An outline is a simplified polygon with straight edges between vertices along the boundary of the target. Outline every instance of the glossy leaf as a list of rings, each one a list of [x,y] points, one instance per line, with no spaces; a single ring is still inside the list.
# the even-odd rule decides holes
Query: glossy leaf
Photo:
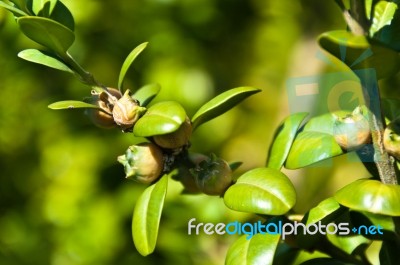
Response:
[[[291,148],[287,159],[285,165],[286,168],[291,169],[295,169],[304,167],[324,160],[339,155],[343,154],[341,147],[337,144],[334,137],[330,134],[312,131],[304,131],[298,134]]]
[[[278,129],[276,133],[272,144],[270,148],[267,163],[267,167],[278,169],[280,169],[284,163],[294,140],[299,127],[308,114],[309,113],[295,113],[290,116],[284,120],[282,125]]]
[[[56,58],[46,54],[41,51],[34,49],[28,49],[18,53],[18,56],[23,59],[31,62],[44,65],[48,67],[67,72],[74,73],[70,68],[61,61],[60,60]]]
[[[368,246],[371,242],[372,241],[368,239],[361,235],[355,234],[352,233],[354,232],[350,232],[350,234],[345,236],[342,236],[338,234],[329,234],[328,232],[327,236],[328,240],[334,245],[338,247],[342,250],[348,254],[352,254],[356,251],[362,252],[365,251]]]
[[[378,79],[390,76],[396,73],[400,67],[400,63],[399,56],[396,51],[376,44],[370,44],[365,36],[359,36],[343,30],[338,30],[324,33],[319,38],[319,43],[322,48],[344,61],[352,70],[360,70],[370,68],[376,69]]]
[[[72,109],[83,108],[87,109],[88,108],[92,108],[99,109],[99,107],[95,105],[80,101],[70,100],[64,100],[66,101],[61,101],[53,103],[48,106],[48,108],[55,110],[66,109]]]
[[[307,212],[302,221],[305,225],[315,224],[319,222],[323,225],[326,225],[332,222],[346,211],[346,208],[342,206],[332,197],[326,199],[319,203],[316,207],[312,208],[309,212]],[[297,235],[296,239],[299,246],[304,249],[310,249],[317,244],[323,235],[321,234],[309,235],[311,234],[304,234],[301,230]]]
[[[185,120],[186,119],[186,115],[185,111],[182,106],[178,103],[173,101],[163,101],[152,106],[148,108],[147,112],[136,122],[133,132],[135,136],[142,137],[148,137],[156,135],[161,135],[170,133],[176,131]]]
[[[212,99],[206,103],[196,112],[192,118],[193,128],[194,129],[204,123],[221,115],[229,110],[251,95],[252,95],[261,91],[262,90],[250,87],[239,87],[227,91],[220,94]]]
[[[32,11],[37,15],[41,14],[40,15],[48,17],[52,12],[56,5],[58,1],[59,0],[32,0]],[[45,14],[43,14],[44,9],[46,9],[46,10]]]
[[[59,54],[65,54],[65,53],[73,43],[75,38],[74,33],[69,29],[63,25],[59,23],[47,18],[37,17],[29,17],[22,17],[17,20],[21,30],[25,35],[34,41],[50,49]]]
[[[351,209],[361,211],[391,216],[400,216],[400,185],[386,185],[376,180],[371,180],[363,179],[355,181],[336,192],[334,196],[339,203]]]
[[[133,62],[137,57],[146,47],[148,43],[146,42],[139,45],[133,50],[131,52],[127,57],[124,62],[120,71],[118,82],[118,87],[121,91],[125,76],[128,70]]]
[[[150,254],[154,251],[156,244],[161,215],[167,190],[168,179],[168,175],[164,175],[158,182],[146,188],[146,189],[137,200],[133,214],[132,225],[132,234],[134,243],[136,248],[141,255],[146,256]]]
[[[375,234],[371,233],[361,234],[366,238],[374,240],[384,240],[386,239],[391,240],[395,240],[397,236],[396,233],[396,229],[394,219],[393,217],[384,215],[374,214],[366,212],[350,211],[351,223],[356,227],[366,226],[367,227],[374,226],[379,229],[379,231],[375,230]],[[364,230],[360,229],[360,233],[364,233]]]
[[[257,168],[247,172],[238,178],[237,182],[228,188],[224,195],[224,203],[229,208],[238,211],[262,214],[271,215],[281,215],[287,213],[294,205],[296,201],[296,193],[294,188],[288,177],[278,170],[270,168]]]
[[[272,264],[275,252],[280,239],[280,235],[264,234],[257,234],[248,239],[246,235],[241,236],[238,240],[233,243],[228,250],[225,262],[226,265],[257,265]]]
[[[141,106],[146,106],[156,97],[159,92],[161,88],[159,84],[150,84],[146,85],[137,90],[133,96],[133,97],[139,101]]]
[[[27,14],[21,10],[17,8],[2,1],[0,1],[0,7],[2,7],[11,12],[17,17],[23,16],[27,16],[29,14]]]
[[[388,25],[390,25],[395,13],[397,6],[395,3],[391,2],[383,1],[379,1],[374,7],[374,12],[373,17],[372,24],[370,27],[369,32],[370,36],[374,36],[374,34],[384,27]]]
[[[328,113],[311,118],[308,122],[307,120],[307,122],[302,130],[304,132],[318,132],[333,135],[334,126],[336,119],[336,117],[344,117],[347,115],[351,114],[351,111],[347,111],[341,110],[340,111],[336,111],[331,113]]]

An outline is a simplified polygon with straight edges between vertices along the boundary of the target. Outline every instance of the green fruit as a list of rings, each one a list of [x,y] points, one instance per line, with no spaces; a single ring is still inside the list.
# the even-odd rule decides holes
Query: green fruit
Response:
[[[384,146],[387,152],[398,160],[400,160],[400,119],[395,119],[397,120],[392,121],[387,127],[384,132]]]
[[[188,159],[189,157],[189,163],[180,165],[178,168],[179,169],[178,174],[175,178],[177,180],[181,182],[184,187],[183,193],[192,194],[201,192],[197,185],[195,180],[195,176],[191,172],[190,168],[194,168],[198,167],[201,162],[207,159],[208,159],[208,157],[202,154],[194,153],[190,153]]]
[[[143,115],[146,110],[146,108],[139,106],[139,102],[130,96],[130,91],[127,89],[123,96],[115,102],[112,112],[113,118],[116,124],[118,124],[120,128],[124,131],[132,131],[132,129],[137,120]]]
[[[371,134],[368,121],[365,117],[360,107],[357,107],[352,114],[344,117],[336,117],[336,120],[334,124],[334,136],[336,141],[344,150],[351,151],[357,149],[366,144],[370,142],[371,138]]]
[[[142,143],[137,145],[133,145],[128,148],[125,154],[118,157],[119,162],[124,165],[125,172],[128,179],[132,179],[141,183],[149,184],[157,180],[161,175],[163,170],[164,164],[164,157],[162,152],[160,148],[156,145],[152,143]]]
[[[177,149],[182,147],[186,145],[188,145],[190,137],[191,137],[192,130],[192,126],[190,121],[188,117],[186,117],[186,119],[184,123],[174,132],[168,134],[162,135],[157,135],[153,137],[154,142],[161,147],[167,149]]]
[[[226,190],[232,183],[232,171],[229,165],[224,159],[218,158],[214,155],[210,155],[212,156],[203,161],[195,168],[191,171],[195,178],[196,184],[200,191],[206,194],[211,195],[223,195]]]

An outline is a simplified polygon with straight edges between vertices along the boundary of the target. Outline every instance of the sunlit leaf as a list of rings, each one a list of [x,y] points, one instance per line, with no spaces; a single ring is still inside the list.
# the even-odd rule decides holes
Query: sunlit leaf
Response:
[[[339,203],[351,209],[390,216],[400,216],[400,185],[387,185],[375,180],[362,179],[355,181],[339,190],[334,196]]]
[[[395,13],[397,6],[395,3],[391,2],[383,1],[379,1],[374,7],[374,12],[373,17],[372,24],[370,27],[369,32],[370,36],[375,36],[373,35],[385,26],[390,25]]]
[[[146,42],[139,45],[128,55],[123,64],[120,71],[118,82],[118,87],[121,91],[122,89],[122,87],[125,76],[127,72],[131,65],[137,57],[146,47],[148,43]]]
[[[267,163],[267,167],[278,169],[280,169],[284,163],[286,159],[295,137],[298,129],[305,118],[309,113],[295,113],[290,116],[284,120],[282,125],[278,129],[271,146],[269,152]]]
[[[206,122],[217,117],[226,112],[232,108],[251,95],[252,95],[261,91],[262,90],[250,87],[239,87],[224,92],[215,97],[206,103],[196,112],[192,118],[193,128],[194,129]]]
[[[330,113],[323,114],[312,118],[308,121],[307,122],[302,130],[304,132],[308,131],[309,132],[318,132],[333,135],[334,125],[337,118],[335,117],[344,117],[351,114],[351,111],[339,110],[341,111],[337,111]]]
[[[393,75],[400,69],[400,63],[399,56],[396,51],[376,44],[370,44],[365,36],[359,36],[343,30],[334,31],[323,33],[319,38],[319,43],[321,47],[343,61],[353,70],[359,70],[371,68],[376,70],[377,78],[379,79]]]
[[[257,168],[247,172],[238,178],[237,182],[228,188],[224,195],[224,203],[229,208],[238,211],[271,215],[281,215],[287,213],[294,205],[296,201],[296,194],[293,185],[288,178],[288,177],[278,170],[270,168]]]
[[[69,48],[73,44],[75,37],[73,32],[69,29],[63,25],[50,19],[46,18],[38,17],[33,17],[29,16],[27,17],[22,17],[17,20],[22,32],[28,37],[34,41],[50,49],[59,54],[64,54]]]
[[[23,11],[18,8],[17,8],[2,1],[0,1],[0,7],[2,7],[13,13],[16,17],[25,16],[29,15],[27,14]]]
[[[146,256],[150,254],[154,251],[156,244],[158,233],[162,210],[167,190],[168,179],[168,175],[164,175],[157,183],[148,187],[137,200],[132,219],[132,230],[133,240],[136,248],[141,255]]]
[[[291,169],[295,169],[304,167],[324,160],[335,156],[343,154],[341,147],[337,144],[334,137],[330,134],[312,131],[303,131],[297,135],[291,148],[287,159],[285,165],[286,168]]]
[[[134,93],[133,97],[139,101],[141,106],[146,106],[156,97],[159,92],[161,88],[159,84],[149,84],[140,88]]]
[[[156,135],[161,135],[173,132],[177,130],[186,119],[186,113],[183,107],[179,103],[172,101],[164,101],[151,106],[147,111],[136,123],[133,132],[135,136],[142,137],[148,137]]]
[[[41,51],[34,49],[28,49],[18,53],[18,56],[23,59],[34,63],[40,64],[59,70],[68,72],[73,73],[73,71],[66,65],[63,62],[56,58],[46,54]]]
[[[66,101],[61,101],[53,103],[48,106],[48,108],[55,110],[66,109],[89,108],[92,108],[99,109],[99,107],[95,105],[88,103],[80,101],[70,100],[64,100]]]
[[[228,250],[225,262],[226,265],[257,265],[272,264],[274,257],[275,252],[280,239],[280,235],[264,234],[257,234],[248,239],[246,235],[241,236],[238,240],[233,243]]]

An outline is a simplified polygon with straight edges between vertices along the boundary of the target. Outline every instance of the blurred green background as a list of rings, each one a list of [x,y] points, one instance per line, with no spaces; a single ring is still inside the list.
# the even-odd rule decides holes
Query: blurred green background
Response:
[[[145,186],[124,179],[123,169],[116,161],[116,157],[124,152],[128,146],[137,142],[131,134],[124,134],[117,130],[102,130],[94,127],[81,111],[50,111],[46,105],[59,100],[84,98],[90,94],[89,89],[77,81],[73,76],[24,61],[17,57],[18,51],[38,46],[20,34],[12,15],[0,9],[0,265],[137,264],[223,264],[226,250],[237,237],[227,236],[187,235],[187,221],[194,217],[200,222],[228,222],[238,220],[251,220],[252,216],[227,210],[221,199],[207,196],[180,196],[181,187],[179,183],[170,181],[156,252],[147,258],[141,257],[134,248],[131,236],[131,216],[137,198]],[[64,2],[71,10],[75,18],[77,40],[70,52],[104,84],[115,87],[122,62],[129,52],[140,43],[149,41],[149,45],[135,62],[127,77],[125,86],[134,89],[148,83],[157,82],[164,88],[156,100],[178,100],[191,116],[202,103],[219,93],[231,88],[245,85],[257,87],[263,90],[223,116],[201,127],[193,136],[192,151],[208,154],[213,152],[229,161],[244,161],[237,173],[264,165],[275,128],[290,112],[286,91],[286,78],[315,75],[326,70],[326,64],[316,57],[319,49],[315,37],[327,30],[345,28],[340,12],[333,1],[305,0],[250,0],[229,1],[195,0],[145,0],[131,1],[69,0]],[[366,171],[357,163],[338,158],[333,160],[332,167],[312,167],[306,170],[286,171],[298,189],[298,203],[295,209],[301,213],[352,180],[366,176]]]

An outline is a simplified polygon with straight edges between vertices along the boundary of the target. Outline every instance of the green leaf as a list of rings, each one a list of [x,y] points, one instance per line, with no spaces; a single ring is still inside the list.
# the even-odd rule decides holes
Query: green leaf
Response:
[[[13,13],[16,17],[25,16],[29,15],[27,14],[18,8],[11,5],[4,3],[6,2],[0,1],[0,7],[2,7]]]
[[[330,113],[328,113],[311,118],[305,125],[302,131],[305,132],[318,132],[333,135],[334,128],[336,119],[336,117],[344,117],[352,113],[351,111],[339,110],[341,111],[337,111]]]
[[[218,95],[206,103],[196,112],[192,118],[193,130],[202,124],[221,115],[229,110],[251,95],[252,95],[261,91],[262,90],[250,87],[239,87],[237,88],[231,89]]]
[[[284,120],[282,125],[278,128],[276,133],[272,144],[270,148],[267,163],[267,167],[278,169],[280,169],[284,163],[286,159],[288,154],[296,135],[297,131],[301,124],[308,114],[309,113],[295,113],[290,116]]]
[[[148,137],[156,135],[161,135],[170,133],[176,131],[186,119],[186,113],[182,106],[178,103],[173,101],[165,101],[156,104],[148,108],[147,112],[136,122],[133,132],[135,136],[142,137]]]
[[[48,106],[48,108],[55,110],[66,109],[86,108],[91,108],[100,109],[98,106],[84,102],[80,101],[71,100],[67,100],[65,101],[61,101],[53,103]]]
[[[342,261],[331,258],[316,258],[314,259],[308,260],[300,264],[301,265],[355,265],[352,263],[342,262]]]
[[[74,33],[69,29],[63,25],[48,18],[36,17],[26,16],[28,17],[22,17],[17,20],[21,30],[25,35],[34,41],[48,48],[61,55],[66,53],[66,52],[73,43],[75,38]]]
[[[18,56],[23,59],[31,62],[44,65],[48,67],[67,72],[74,73],[72,70],[61,61],[56,58],[49,55],[47,55],[41,51],[34,49],[28,49],[18,53]]]
[[[379,253],[379,260],[381,265],[398,265],[400,244],[397,240],[397,242],[383,241],[381,249]]]
[[[395,13],[397,6],[395,3],[391,2],[384,1],[380,1],[375,5],[374,9],[374,13],[372,23],[369,30],[369,34],[370,36],[374,36],[376,32],[377,32],[384,27],[388,25],[390,25]]]
[[[374,214],[366,212],[350,211],[351,222],[355,227],[359,227],[363,226],[367,227],[374,226],[380,229],[381,233],[375,230],[375,234],[370,233],[362,234],[365,237],[372,240],[396,240],[397,235],[396,233],[396,229],[393,217],[384,215]],[[361,229],[359,229],[361,233],[365,232]]]
[[[69,9],[68,9],[62,2],[58,1],[57,2],[54,9],[51,13],[49,18],[56,21],[70,29],[73,32],[75,28],[75,24],[73,16]]]
[[[40,15],[48,17],[52,12],[56,5],[58,1],[59,0],[32,0],[32,10],[36,15]],[[46,10],[47,11],[43,12],[45,8]]]
[[[400,65],[399,56],[396,51],[376,44],[370,44],[365,36],[359,36],[343,30],[339,30],[323,33],[319,38],[319,43],[321,47],[346,63],[352,70],[359,70],[371,68],[375,69],[378,79],[379,79],[391,76],[399,71]]]
[[[333,197],[329,197],[331,198],[326,199],[319,203],[316,207],[312,208],[309,212],[307,212],[302,221],[306,226],[320,222],[322,225],[326,225],[332,222],[341,215],[347,210],[346,208],[341,206]],[[311,235],[309,234],[304,234],[302,230],[297,235],[296,240],[299,246],[303,249],[312,249],[315,245],[319,243],[322,236],[322,234]]]
[[[136,248],[141,255],[146,256],[150,254],[154,251],[156,244],[161,215],[167,190],[168,179],[168,175],[164,175],[157,183],[148,187],[137,200],[133,215],[132,224],[132,230],[133,240]]]
[[[385,118],[386,118],[390,121],[392,121],[398,117],[400,116],[400,100],[396,99],[394,99],[382,98],[381,101]]]
[[[238,178],[237,182],[228,188],[224,195],[224,203],[229,208],[238,211],[262,214],[271,215],[281,215],[287,213],[294,205],[296,201],[296,193],[294,188],[288,177],[278,170],[270,168],[257,168],[247,172]]]
[[[390,216],[400,216],[400,185],[387,185],[375,180],[362,179],[355,181],[336,192],[334,196],[339,203],[351,209],[361,211]]]
[[[141,106],[146,106],[156,97],[159,92],[161,88],[161,86],[160,85],[155,83],[156,84],[149,84],[142,87],[137,90],[133,96],[133,97],[139,101]]]
[[[230,246],[229,250],[228,250],[225,262],[226,265],[257,265],[272,264],[274,257],[274,255],[280,239],[280,235],[264,234],[257,234],[248,239],[246,235],[242,236]]]
[[[287,159],[285,164],[285,168],[291,169],[295,169],[304,167],[324,160],[329,158],[343,154],[341,147],[337,144],[334,137],[330,134],[312,131],[304,131],[298,134],[291,148]]]
[[[137,46],[127,57],[124,62],[120,71],[118,82],[118,87],[121,91],[122,89],[122,87],[125,76],[129,68],[133,62],[137,57],[146,47],[148,43],[146,42]]]

